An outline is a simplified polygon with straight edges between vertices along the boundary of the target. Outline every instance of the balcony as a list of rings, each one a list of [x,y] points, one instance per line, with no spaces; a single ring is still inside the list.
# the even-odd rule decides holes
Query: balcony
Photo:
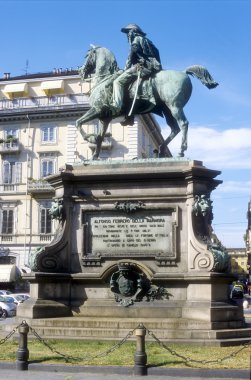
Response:
[[[18,191],[18,184],[12,183],[0,183],[0,192],[14,192]]]
[[[55,236],[52,234],[41,234],[39,235],[40,241],[50,242],[53,238]]]
[[[1,139],[0,142],[0,154],[16,154],[20,153],[21,149],[21,145],[18,141],[17,139],[10,141]]]
[[[16,236],[13,234],[1,234],[0,237],[1,242],[12,242],[14,241],[15,243],[16,239]]]
[[[28,180],[28,184],[27,189],[29,194],[41,193],[50,192],[54,192],[54,188],[46,181],[41,179],[42,180],[38,180],[30,179],[32,180]]]
[[[26,98],[4,99],[0,99],[0,111],[13,111],[11,112],[20,111],[26,109],[26,110],[37,109],[47,109],[47,108],[51,109],[65,107],[70,107],[78,105],[90,104],[87,96],[83,94],[71,94],[67,95],[63,94],[64,95],[41,96]]]

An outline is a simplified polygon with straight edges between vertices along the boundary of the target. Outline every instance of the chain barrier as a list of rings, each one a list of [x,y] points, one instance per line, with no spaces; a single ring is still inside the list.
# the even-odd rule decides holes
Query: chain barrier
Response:
[[[169,348],[166,344],[161,341],[156,336],[153,332],[147,329],[146,328],[146,332],[162,347],[166,350],[172,355],[177,357],[181,359],[186,363],[190,362],[202,364],[219,363],[221,363],[226,360],[236,356],[239,353],[250,346],[251,342],[251,341],[248,342],[244,344],[235,351],[232,353],[222,358],[211,360],[199,360],[188,357],[186,357],[173,349]]]
[[[0,340],[0,345],[5,343],[7,340],[11,338],[11,336],[15,334],[19,328],[23,323],[23,322],[21,323],[17,326],[9,333],[3,338]]]
[[[105,351],[92,356],[80,357],[76,357],[68,355],[66,355],[60,352],[53,347],[47,342],[30,326],[29,325],[30,330],[32,333],[36,338],[38,340],[43,344],[52,352],[62,357],[67,361],[65,362],[76,361],[84,361],[91,360],[102,357],[106,356],[122,346],[129,338],[133,335],[136,328],[128,332],[128,334],[120,341],[107,350]]]
[[[66,362],[77,361],[85,361],[107,356],[108,355],[118,349],[130,338],[134,335],[134,333],[138,328],[145,329],[146,333],[160,346],[169,352],[170,354],[179,358],[186,363],[192,362],[195,363],[202,364],[221,363],[226,360],[234,357],[246,348],[250,348],[251,340],[240,346],[238,349],[222,358],[210,360],[200,360],[187,357],[179,353],[175,350],[169,347],[163,342],[150,330],[146,328],[143,324],[139,324],[137,327],[127,333],[127,335],[118,342],[104,352],[97,353],[96,355],[91,355],[83,357],[77,357],[69,355],[64,354],[56,349],[50,344],[43,339],[30,325],[29,328],[31,332],[38,341],[48,348],[51,352],[60,356],[64,358]],[[0,340],[0,345],[5,343],[9,339],[18,331],[19,327],[24,325],[27,321],[23,321],[18,325],[10,332],[6,336]]]

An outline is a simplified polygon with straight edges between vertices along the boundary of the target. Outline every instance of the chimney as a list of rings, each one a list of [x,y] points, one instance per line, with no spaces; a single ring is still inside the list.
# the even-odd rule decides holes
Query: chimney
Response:
[[[10,77],[10,73],[4,73],[4,79],[9,79]]]

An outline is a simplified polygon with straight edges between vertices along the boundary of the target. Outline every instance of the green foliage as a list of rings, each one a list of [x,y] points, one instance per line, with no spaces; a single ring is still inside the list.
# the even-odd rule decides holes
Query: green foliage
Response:
[[[6,142],[17,142],[18,140],[15,136],[11,135],[7,135],[6,140]]]

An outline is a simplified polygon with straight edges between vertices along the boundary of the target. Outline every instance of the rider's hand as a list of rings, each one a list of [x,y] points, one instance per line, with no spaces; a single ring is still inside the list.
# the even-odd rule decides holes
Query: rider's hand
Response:
[[[140,58],[137,64],[138,71],[139,70],[141,70],[144,66],[145,61],[144,58]]]

